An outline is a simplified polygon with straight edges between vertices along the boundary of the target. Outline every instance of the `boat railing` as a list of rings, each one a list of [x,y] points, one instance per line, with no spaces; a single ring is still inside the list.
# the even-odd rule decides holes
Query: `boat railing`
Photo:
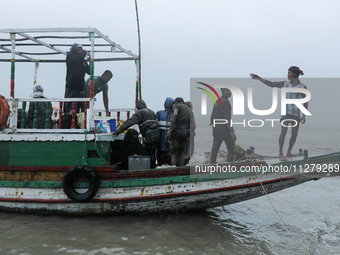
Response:
[[[118,126],[123,122],[123,118],[129,119],[130,115],[136,109],[132,108],[109,109],[109,116],[106,116],[106,111],[101,109],[93,109],[95,98],[92,99],[88,98],[6,98],[10,107],[10,113],[7,124],[7,132],[16,133],[84,133],[85,130],[90,131],[95,129],[95,120],[110,119],[115,119]],[[63,106],[64,102],[72,102],[71,121],[71,128],[62,128]],[[47,105],[46,110],[46,114],[45,127],[42,129],[37,127],[38,111],[38,102],[46,102]],[[27,121],[29,104],[36,103],[33,115],[33,128],[27,128]],[[76,102],[84,102],[85,106],[84,112],[76,113]],[[52,112],[50,110],[52,105],[54,106]],[[52,118],[52,127],[50,124]]]

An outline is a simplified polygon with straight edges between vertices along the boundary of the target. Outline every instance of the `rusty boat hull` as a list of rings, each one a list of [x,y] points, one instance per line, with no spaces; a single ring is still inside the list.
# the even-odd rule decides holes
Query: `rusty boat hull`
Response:
[[[52,141],[34,141],[23,143],[15,149],[11,148],[13,141],[1,141],[0,146],[2,150],[6,147],[10,148],[7,154],[9,158],[0,160],[0,211],[6,211],[45,214],[72,215],[110,215],[164,213],[191,211],[226,205],[248,200],[291,187],[312,180],[316,180],[331,173],[335,175],[339,172],[334,169],[330,172],[329,170],[340,163],[340,153],[336,153],[308,158],[301,157],[289,162],[249,161],[226,163],[220,163],[227,169],[235,169],[232,171],[215,173],[197,172],[197,168],[206,169],[213,165],[207,165],[131,170],[118,170],[116,166],[107,164],[105,158],[100,157],[88,158],[86,167],[92,170],[98,180],[98,188],[91,199],[84,201],[77,201],[65,193],[65,175],[77,164],[82,168],[81,162],[84,151],[80,147],[80,141],[59,141],[63,144],[59,147]],[[95,135],[92,139],[89,134],[85,149],[87,155],[93,155],[89,151],[96,147],[101,147],[101,154],[105,147],[109,148],[112,141],[103,142],[101,137],[101,146],[95,146]],[[91,184],[86,180],[79,179],[72,184],[74,189],[81,194],[89,190]],[[74,150],[74,160],[72,165],[66,165],[73,159],[62,160],[63,148],[73,147],[78,149]],[[310,169],[311,165],[318,166],[325,166],[323,172]],[[32,160],[32,155],[39,155],[36,159]],[[18,154],[28,156],[18,158]],[[39,157],[39,165],[32,163],[37,162]],[[49,146],[53,152],[49,153]],[[17,162],[17,166],[10,163]],[[41,143],[38,147],[35,142]],[[39,151],[44,148],[45,152]]]

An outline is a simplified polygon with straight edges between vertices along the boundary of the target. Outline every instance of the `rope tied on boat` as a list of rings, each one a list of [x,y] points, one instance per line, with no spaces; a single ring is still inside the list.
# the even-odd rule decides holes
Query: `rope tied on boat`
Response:
[[[85,135],[84,146],[83,152],[82,163],[83,166],[87,166],[88,165],[86,159],[85,154],[86,156],[86,147],[87,135],[89,132],[90,131],[86,130],[84,132]]]
[[[295,239],[302,247],[307,253],[308,254],[313,255],[311,254],[313,253],[308,250],[306,248],[297,238],[294,234],[289,227],[282,218],[278,211],[276,209],[269,196],[264,187],[260,177],[257,171],[255,171],[258,179],[265,194],[271,205],[278,216],[282,222]],[[255,166],[254,162],[254,158],[252,157],[251,156],[250,160],[253,166]]]
[[[95,137],[94,142],[96,150],[101,159],[102,159],[108,164],[110,164],[100,153],[98,149],[97,142],[96,140],[98,139]],[[95,134],[97,133],[95,132],[94,132]]]

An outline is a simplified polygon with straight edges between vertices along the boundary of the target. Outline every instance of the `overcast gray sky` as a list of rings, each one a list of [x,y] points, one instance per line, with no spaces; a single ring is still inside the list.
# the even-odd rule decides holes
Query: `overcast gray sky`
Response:
[[[266,78],[285,78],[289,66],[297,64],[306,74],[301,78],[339,78],[340,38],[339,23],[340,0],[256,0],[243,0],[235,1],[223,0],[197,1],[189,0],[182,1],[138,0],[142,45],[142,95],[148,106],[155,111],[162,109],[165,98],[181,96],[188,101],[190,96],[190,78],[224,78],[228,77],[245,78],[252,72]],[[6,1],[1,0],[1,29],[16,28],[75,27],[95,27],[128,50],[138,54],[137,33],[134,0],[65,1],[19,0]],[[95,74],[99,75],[106,69],[113,70],[114,77],[109,84],[110,108],[134,107],[135,65],[131,62],[100,64],[95,67]],[[317,111],[323,112],[331,124],[339,125],[338,102],[339,89],[336,85],[328,87],[321,85],[311,88],[312,98],[310,104]],[[55,97],[63,97],[65,80],[65,64],[40,64],[38,80],[44,87],[46,96]],[[16,97],[28,97],[33,83],[34,64],[17,64],[16,75]],[[10,84],[10,63],[0,63],[0,71],[1,93],[8,97]],[[96,108],[103,106],[100,95]],[[263,87],[258,81],[254,86]]]

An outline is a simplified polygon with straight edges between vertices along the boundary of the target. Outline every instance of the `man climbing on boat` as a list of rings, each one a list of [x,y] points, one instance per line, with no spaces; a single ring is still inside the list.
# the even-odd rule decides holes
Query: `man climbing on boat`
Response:
[[[287,157],[292,157],[297,156],[292,153],[292,149],[296,141],[298,133],[300,123],[304,124],[306,120],[305,114],[303,114],[301,118],[301,113],[300,109],[293,104],[286,104],[286,115],[281,116],[281,131],[279,138],[279,157],[281,161],[288,161]],[[302,84],[299,79],[299,75],[304,75],[303,71],[297,66],[291,66],[288,70],[288,74],[287,76],[289,81],[272,82],[261,77],[256,74],[251,73],[250,75],[252,79],[261,81],[261,82],[270,87],[284,88],[302,88],[307,89],[306,85]],[[289,141],[289,145],[286,157],[284,156],[283,151],[283,147],[286,134],[288,129],[288,125],[291,125],[292,130],[291,137]],[[303,98],[306,96],[301,93],[287,93],[287,98],[292,99],[298,99]],[[308,102],[304,103],[304,108],[308,109]],[[286,125],[282,125],[283,120]]]
[[[74,43],[67,54],[66,59],[66,79],[65,94],[65,98],[84,98],[85,96],[84,90],[85,84],[85,73],[90,74],[90,67],[85,59],[86,56],[90,57],[90,53],[87,53],[80,44]],[[64,102],[64,113],[69,115],[72,110],[72,102]],[[85,111],[84,102],[76,102],[76,113],[78,113],[80,109],[83,111]]]
[[[93,80],[94,82],[94,96],[99,93],[102,92],[103,94],[103,103],[106,111],[106,115],[107,117],[110,115],[108,105],[109,105],[108,94],[108,84],[107,84],[111,79],[113,76],[112,72],[108,70],[107,70],[100,76],[94,76]],[[85,81],[85,97],[90,97],[90,78]]]
[[[139,99],[136,104],[137,110],[135,114],[124,122],[117,130],[115,133],[117,136],[126,130],[133,125],[138,124],[140,132],[144,138],[145,150],[147,154],[150,158],[151,168],[156,168],[156,157],[155,155],[157,146],[159,142],[160,134],[159,136],[158,123],[155,114],[151,109],[147,108],[146,104],[143,99]]]

